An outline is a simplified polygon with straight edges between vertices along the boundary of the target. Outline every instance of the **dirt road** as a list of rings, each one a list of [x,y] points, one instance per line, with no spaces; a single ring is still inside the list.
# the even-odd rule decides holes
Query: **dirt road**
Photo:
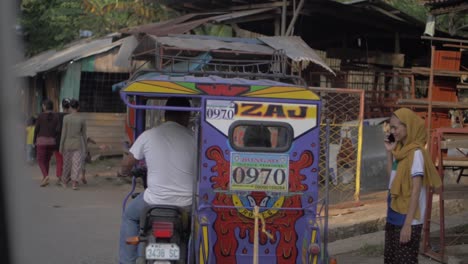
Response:
[[[55,185],[55,167],[51,168],[51,184],[43,188],[39,187],[41,176],[39,169],[35,166],[27,168],[25,175],[16,175],[23,178],[28,185],[23,189],[28,191],[27,195],[17,194],[25,197],[30,206],[19,208],[24,219],[17,222],[22,224],[20,233],[16,233],[13,237],[20,237],[20,243],[11,245],[20,247],[21,263],[60,264],[64,263],[75,264],[105,264],[118,263],[118,242],[121,208],[123,199],[130,189],[130,185],[117,180],[115,172],[118,168],[119,159],[100,160],[88,166],[87,172],[88,184],[80,186],[79,190],[75,191],[70,188],[65,189]],[[347,263],[374,264],[383,263],[383,245],[375,245],[360,248],[360,250],[335,256],[340,264]],[[433,264],[438,263],[420,255],[420,264]]]
[[[80,186],[79,190],[74,190],[55,185],[55,168],[52,168],[51,185],[42,188],[38,186],[42,175],[36,165],[28,170],[31,174],[24,176],[31,178],[31,192],[28,196],[34,206],[30,210],[22,212],[28,224],[22,229],[30,240],[21,244],[23,255],[23,263],[58,264],[68,263],[73,264],[110,264],[118,263],[118,241],[122,200],[130,189],[130,185],[118,182],[112,172],[116,168],[111,165],[115,162],[103,161],[99,165],[89,166],[88,173],[88,184]],[[94,177],[96,171],[106,172],[109,176]]]

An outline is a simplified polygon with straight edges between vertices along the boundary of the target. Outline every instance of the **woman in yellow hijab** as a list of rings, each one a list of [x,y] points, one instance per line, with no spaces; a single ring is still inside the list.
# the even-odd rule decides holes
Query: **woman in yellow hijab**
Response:
[[[427,137],[425,122],[411,110],[406,108],[401,108],[394,112],[390,119],[390,134],[384,142],[388,158],[388,169],[390,174],[388,204],[387,219],[385,230],[385,241],[384,264],[399,263],[418,263],[419,245],[426,206],[426,188],[431,187],[441,187],[441,181],[436,169],[425,148]]]

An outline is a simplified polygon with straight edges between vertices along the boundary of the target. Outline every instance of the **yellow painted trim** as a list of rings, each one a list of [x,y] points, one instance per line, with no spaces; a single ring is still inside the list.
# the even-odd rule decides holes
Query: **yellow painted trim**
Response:
[[[312,232],[311,240],[310,244],[311,242],[311,244],[316,242],[316,237],[317,231],[314,229]],[[313,258],[313,264],[316,264],[318,261],[318,255],[315,255]]]
[[[360,182],[361,172],[362,152],[363,131],[363,122],[362,117],[359,123],[358,134],[357,158],[356,165],[356,184],[355,188],[354,199],[355,201],[359,201],[360,197]]]
[[[181,94],[200,94],[200,92],[177,84],[172,82],[162,81],[143,80],[141,81],[137,81],[132,83],[123,90],[125,92],[156,93]],[[268,88],[240,95],[240,97],[250,97],[271,98],[294,99],[316,100],[320,100],[319,96],[313,92],[304,88],[291,86],[292,87],[274,86]]]
[[[254,91],[247,94],[248,95],[260,95],[274,93],[285,93],[295,91],[301,91],[306,90],[308,89],[298,87],[290,86],[291,87],[285,86],[273,86],[263,89]]]
[[[203,227],[202,225],[203,240],[203,244],[201,245],[200,252],[200,264],[204,264],[205,262],[204,256],[206,256],[208,258],[208,249],[209,245],[208,236],[208,228],[205,224]],[[202,253],[204,251],[205,254],[202,254]],[[207,259],[206,259],[207,262],[209,260]],[[202,247],[203,249],[203,251],[202,252]]]
[[[319,100],[320,98],[314,93],[308,90],[302,90],[301,88],[301,90],[285,92],[276,93],[258,94],[249,93],[244,95],[245,96],[252,97],[271,98],[290,99],[294,99],[315,100]]]
[[[202,264],[206,263],[204,262],[203,253],[203,248],[201,244],[200,243],[199,252],[199,261],[198,263]]]
[[[133,92],[156,93],[160,93],[181,94],[199,94],[199,92],[179,85],[175,83],[170,82],[158,81],[138,81],[131,84],[126,88],[125,87],[124,92]]]

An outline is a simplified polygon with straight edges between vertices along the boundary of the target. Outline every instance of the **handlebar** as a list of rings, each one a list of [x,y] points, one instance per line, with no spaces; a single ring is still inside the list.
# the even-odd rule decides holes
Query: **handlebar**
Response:
[[[139,178],[146,179],[147,175],[147,168],[142,166],[137,166],[131,169],[131,175],[136,178]]]
[[[130,174],[132,175],[132,188],[125,198],[124,199],[122,207],[122,212],[124,212],[126,207],[126,203],[130,197],[135,198],[134,196],[134,192],[136,187],[136,180],[137,178],[141,178],[143,182],[143,185],[146,190],[147,186],[147,168],[144,166],[136,166],[131,170]]]

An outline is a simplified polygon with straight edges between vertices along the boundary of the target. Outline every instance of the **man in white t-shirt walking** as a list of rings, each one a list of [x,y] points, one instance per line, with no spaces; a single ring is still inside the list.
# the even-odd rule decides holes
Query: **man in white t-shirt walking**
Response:
[[[126,175],[139,160],[145,160],[147,167],[147,189],[133,200],[126,209],[122,217],[119,246],[120,264],[135,263],[138,256],[137,246],[125,244],[126,237],[138,236],[140,216],[146,206],[159,204],[164,205],[173,205],[190,209],[192,203],[193,185],[196,168],[196,144],[192,131],[188,128],[190,112],[165,110],[165,123],[144,132],[138,137],[130,149],[129,154],[122,162],[122,174]],[[190,107],[190,102],[184,98],[172,97],[167,101],[166,106]]]

